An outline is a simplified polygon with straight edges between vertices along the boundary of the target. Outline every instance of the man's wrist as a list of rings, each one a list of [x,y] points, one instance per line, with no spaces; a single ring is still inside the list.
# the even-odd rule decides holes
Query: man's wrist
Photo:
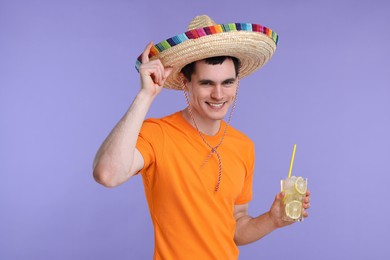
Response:
[[[147,101],[152,102],[154,100],[158,93],[154,93],[154,94],[147,90],[143,89],[141,89],[138,93],[136,99],[140,99],[144,101]]]

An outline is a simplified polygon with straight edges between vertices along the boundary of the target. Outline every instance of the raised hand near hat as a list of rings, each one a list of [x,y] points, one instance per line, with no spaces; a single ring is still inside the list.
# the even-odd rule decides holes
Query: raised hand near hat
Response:
[[[142,60],[142,64],[140,65],[141,87],[141,91],[146,91],[146,93],[152,96],[155,96],[160,93],[164,85],[165,81],[172,71],[172,67],[165,68],[159,59],[157,59],[150,61],[149,58],[150,49],[152,48],[153,44],[151,41],[146,47],[144,51],[141,56]]]
[[[141,88],[127,111],[107,137],[97,152],[93,165],[93,176],[97,182],[107,187],[115,187],[126,181],[141,170],[144,166],[144,161],[143,157],[136,147],[136,145],[140,130],[145,119],[147,113],[155,97],[161,90],[167,78],[172,71],[172,68],[164,68],[160,60],[156,59],[151,61],[149,59],[149,53],[154,43],[149,43],[146,47],[142,55],[142,63],[140,67],[141,83]]]

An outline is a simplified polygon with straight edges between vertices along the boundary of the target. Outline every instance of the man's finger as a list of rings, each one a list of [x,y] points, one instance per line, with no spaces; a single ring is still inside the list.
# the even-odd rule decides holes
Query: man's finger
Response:
[[[168,78],[168,76],[172,73],[173,69],[173,67],[165,67],[164,74],[164,80]]]
[[[278,193],[275,197],[275,201],[279,201],[278,202],[283,200],[283,199],[285,195],[283,192]]]
[[[149,60],[149,56],[150,50],[153,45],[153,42],[149,42],[149,43],[145,48],[143,54],[142,52],[141,60],[143,64],[148,62]]]

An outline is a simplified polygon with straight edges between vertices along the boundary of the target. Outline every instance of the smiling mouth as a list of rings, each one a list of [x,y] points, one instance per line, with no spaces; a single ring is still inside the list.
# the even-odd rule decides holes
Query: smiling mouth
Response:
[[[215,109],[219,109],[223,107],[223,105],[227,102],[219,103],[212,103],[206,102],[206,104],[208,104],[211,108]]]

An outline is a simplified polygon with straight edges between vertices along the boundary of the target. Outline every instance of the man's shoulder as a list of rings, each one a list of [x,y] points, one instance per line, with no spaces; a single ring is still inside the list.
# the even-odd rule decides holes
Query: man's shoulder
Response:
[[[145,120],[144,119],[143,127],[154,128],[154,129],[158,128],[159,130],[164,132],[167,131],[169,132],[178,127],[180,128],[184,128],[184,127],[179,127],[181,126],[185,125],[183,121],[184,120],[181,115],[179,110],[178,112],[158,118],[149,118]]]
[[[159,125],[166,124],[172,122],[177,121],[181,118],[178,117],[180,116],[179,113],[180,113],[179,111],[172,114],[157,118],[158,117],[153,117],[145,119],[144,123],[145,122],[150,123],[161,124]]]
[[[228,135],[229,135],[244,142],[253,144],[253,142],[245,133],[238,129],[230,125],[228,131]]]

